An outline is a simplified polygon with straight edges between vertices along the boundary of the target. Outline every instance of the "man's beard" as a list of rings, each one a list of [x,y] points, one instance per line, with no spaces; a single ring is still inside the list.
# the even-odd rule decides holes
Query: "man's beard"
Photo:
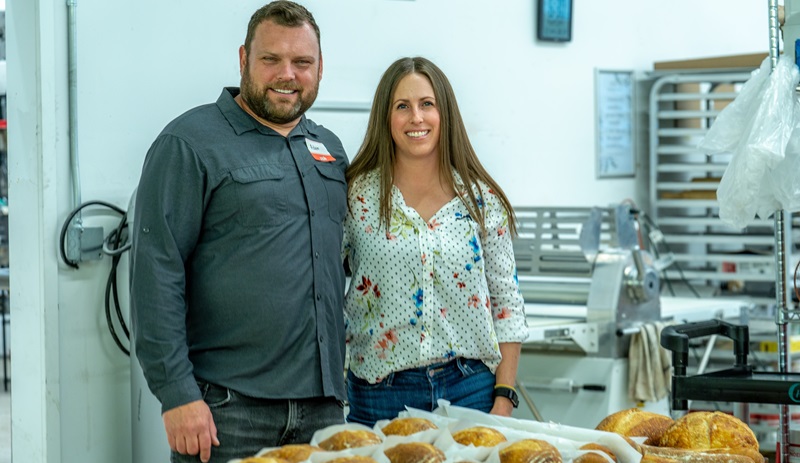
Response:
[[[270,100],[268,86],[260,88],[253,81],[250,75],[248,67],[245,67],[242,76],[240,94],[243,100],[251,110],[259,117],[269,122],[277,124],[285,124],[294,121],[307,111],[311,106],[315,100],[318,92],[319,84],[318,79],[312,88],[301,89],[294,85],[278,87],[291,90],[295,90],[299,92],[299,97],[294,105],[288,108],[283,105],[279,105],[273,104]]]

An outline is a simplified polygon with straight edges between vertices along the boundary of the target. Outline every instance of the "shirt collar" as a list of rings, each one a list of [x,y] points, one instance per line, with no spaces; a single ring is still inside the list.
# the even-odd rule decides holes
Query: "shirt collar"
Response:
[[[247,131],[256,130],[266,135],[277,135],[276,131],[260,123],[240,107],[234,99],[240,92],[239,87],[225,87],[222,91],[216,103],[222,113],[234,130],[238,136]],[[318,139],[319,134],[317,130],[317,125],[306,118],[304,113],[297,125],[292,129],[287,138],[298,136],[307,136],[314,139]]]

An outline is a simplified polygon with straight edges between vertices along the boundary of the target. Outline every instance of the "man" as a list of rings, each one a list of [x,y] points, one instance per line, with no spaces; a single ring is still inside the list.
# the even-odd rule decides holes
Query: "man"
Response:
[[[245,44],[239,48],[241,88],[225,88],[216,103],[194,108],[168,124],[148,151],[136,197],[132,273],[132,312],[136,350],[150,388],[161,403],[163,419],[174,462],[220,461],[251,456],[264,447],[309,441],[315,430],[343,421],[344,322],[342,309],[345,278],[341,262],[342,221],[347,210],[344,174],[348,161],[340,141],[334,134],[303,116],[315,100],[323,69],[318,25],[306,8],[289,1],[273,1],[255,12],[249,23]]]

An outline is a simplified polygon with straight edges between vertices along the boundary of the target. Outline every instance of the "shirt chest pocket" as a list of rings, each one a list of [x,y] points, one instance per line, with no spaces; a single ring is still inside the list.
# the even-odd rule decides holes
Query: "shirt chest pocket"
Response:
[[[240,225],[254,227],[279,225],[285,222],[288,214],[288,202],[285,181],[286,174],[280,165],[260,165],[244,167],[231,171],[231,177],[234,183],[239,208],[238,219]]]
[[[317,164],[316,168],[319,173],[326,192],[330,217],[335,223],[343,223],[347,209],[347,187],[344,173],[339,169],[332,166]]]

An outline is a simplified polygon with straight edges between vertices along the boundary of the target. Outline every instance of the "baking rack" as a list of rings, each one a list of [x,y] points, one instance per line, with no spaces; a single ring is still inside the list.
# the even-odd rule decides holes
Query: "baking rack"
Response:
[[[712,400],[742,403],[766,403],[779,405],[778,447],[776,453],[782,462],[789,462],[788,447],[790,415],[789,404],[800,404],[800,374],[791,373],[788,344],[788,322],[800,320],[800,311],[790,309],[790,296],[787,290],[787,238],[790,224],[786,219],[789,211],[777,210],[774,214],[775,256],[776,270],[776,304],[775,317],[778,341],[778,372],[756,372],[747,362],[749,351],[749,332],[747,326],[734,325],[718,320],[712,320],[668,327],[663,330],[661,340],[662,346],[672,351],[673,361],[673,372],[671,396],[673,410],[687,410],[688,400]],[[711,335],[721,335],[732,339],[735,360],[732,368],[711,373],[690,376],[686,374],[690,339]],[[769,0],[769,23],[770,55],[772,70],[778,65],[779,48],[778,0]]]

